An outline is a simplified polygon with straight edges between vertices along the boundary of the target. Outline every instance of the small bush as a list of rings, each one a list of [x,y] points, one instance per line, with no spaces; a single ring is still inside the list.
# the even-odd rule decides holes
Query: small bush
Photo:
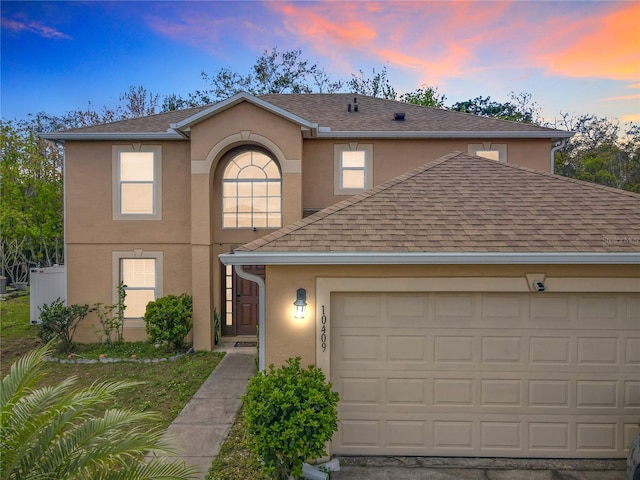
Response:
[[[50,304],[44,304],[40,309],[40,317],[41,323],[39,327],[38,335],[44,342],[48,342],[54,339],[60,340],[60,348],[66,352],[70,352],[72,348],[72,341],[79,322],[86,317],[90,310],[88,305],[75,305],[65,306],[62,300],[58,298]]]
[[[99,319],[102,328],[98,332],[102,339],[106,344],[110,344],[114,341],[113,334],[115,331],[115,343],[123,343],[124,339],[124,312],[126,308],[125,300],[126,298],[126,286],[122,281],[117,286],[118,300],[117,304],[107,305],[100,302],[93,305],[90,311],[94,312]]]
[[[192,327],[191,319],[193,310],[192,303],[192,296],[185,294],[179,296],[171,295],[160,298],[153,302],[149,302],[146,308],[144,319],[146,323],[146,331],[152,342],[161,344],[166,343],[175,349],[180,350],[184,348],[186,335],[188,334]]]
[[[287,360],[285,365],[277,369],[270,365],[268,372],[260,372],[248,382],[247,394],[243,397],[247,429],[251,436],[250,445],[252,450],[264,464],[263,468],[266,474],[274,478],[283,479],[291,475],[297,478],[301,476],[303,462],[326,455],[325,445],[337,429],[337,405],[339,398],[338,393],[331,390],[331,384],[326,382],[323,372],[315,366],[310,366],[306,369],[300,368],[300,357]]]

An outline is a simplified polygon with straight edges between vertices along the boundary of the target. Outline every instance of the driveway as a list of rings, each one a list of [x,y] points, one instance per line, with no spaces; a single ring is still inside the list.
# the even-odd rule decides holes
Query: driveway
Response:
[[[330,480],[386,480],[390,479],[409,480],[626,480],[626,461],[621,459],[609,460],[570,460],[552,459],[548,460],[528,459],[452,458],[424,457],[340,457],[341,472],[332,472]]]

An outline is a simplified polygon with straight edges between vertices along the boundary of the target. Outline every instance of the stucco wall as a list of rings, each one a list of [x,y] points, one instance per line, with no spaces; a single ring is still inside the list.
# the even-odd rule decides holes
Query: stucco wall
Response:
[[[161,145],[163,170],[162,181],[162,220],[133,221],[129,220],[113,220],[112,192],[113,188],[112,175],[112,145],[126,145],[126,142],[67,142],[65,149],[66,205],[66,240],[69,244],[80,243],[116,243],[125,241],[125,243],[147,242],[160,243],[188,243],[190,238],[190,206],[189,197],[184,193],[190,190],[190,170],[189,143],[181,141],[169,142],[142,142],[143,145]]]
[[[189,244],[132,244],[86,245],[70,244],[67,248],[67,273],[68,291],[67,300],[68,304],[93,304],[99,302],[108,305],[116,302],[115,293],[118,278],[113,279],[113,269],[112,252],[117,251],[129,252],[138,249],[144,252],[154,251],[163,251],[162,260],[163,267],[162,276],[163,289],[161,295],[192,293],[191,272],[191,248]],[[100,327],[96,315],[91,315],[80,324],[74,340],[80,342],[95,342],[100,340],[96,332]],[[125,331],[125,340],[142,340],[146,338],[143,322],[127,321]]]
[[[440,140],[436,139],[418,140],[384,139],[386,140],[363,140],[359,143],[373,144],[374,185],[380,184],[454,151],[460,151],[467,153],[469,144],[482,143],[484,140],[464,139]],[[323,208],[349,197],[347,196],[335,196],[333,188],[334,183],[333,154],[334,145],[338,143],[347,143],[354,140],[320,140],[305,140],[303,155],[303,208],[316,209]],[[548,139],[534,140],[496,139],[491,142],[498,144],[507,144],[507,163],[513,164],[541,171],[549,172],[551,143]]]
[[[526,274],[541,273],[548,277],[631,278],[637,277],[637,266],[626,265],[622,266],[537,265],[492,265],[458,266],[449,265],[427,266],[402,266],[385,265],[381,266],[268,266],[266,272],[266,320],[265,324],[266,336],[266,365],[273,363],[280,366],[289,357],[301,356],[303,365],[316,364],[316,282],[317,278],[374,277],[380,278],[409,277],[439,277],[446,278],[487,277],[487,284],[500,278],[523,279]],[[307,292],[307,308],[305,318],[301,320],[293,318],[293,303],[295,299],[295,293],[298,288],[305,288]]]

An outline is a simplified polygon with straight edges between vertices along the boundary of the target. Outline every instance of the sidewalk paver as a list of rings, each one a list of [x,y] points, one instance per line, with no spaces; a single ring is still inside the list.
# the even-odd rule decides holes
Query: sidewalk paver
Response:
[[[225,356],[189,402],[168,428],[164,437],[174,448],[187,465],[198,466],[200,473],[199,479],[204,479],[223,442],[227,436],[241,406],[241,397],[245,393],[248,380],[255,374],[255,348],[237,348],[228,350]]]

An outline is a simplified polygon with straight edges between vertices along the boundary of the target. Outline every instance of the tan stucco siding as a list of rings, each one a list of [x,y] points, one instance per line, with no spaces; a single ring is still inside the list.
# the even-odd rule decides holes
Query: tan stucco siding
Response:
[[[446,265],[422,266],[418,265],[406,266],[383,265],[379,266],[267,266],[266,275],[266,320],[265,324],[266,364],[273,363],[280,366],[288,357],[301,356],[303,365],[316,364],[316,310],[316,282],[318,278],[425,278],[473,278],[484,277],[488,286],[503,279],[508,283],[513,279],[525,284],[526,274],[541,274],[546,278],[637,278],[638,274],[637,266],[633,265],[590,266],[570,265],[478,265],[460,266]],[[307,292],[307,308],[305,318],[301,320],[293,318],[293,303],[295,299],[295,293],[298,288],[305,288]]]
[[[241,132],[249,132],[263,136],[275,143],[286,157],[292,159],[300,159],[302,154],[300,126],[280,117],[274,115],[260,108],[245,102],[236,106],[194,126],[191,132],[191,155],[193,160],[202,160],[206,159],[213,146],[225,139]]]
[[[113,279],[113,252],[130,252],[134,250],[145,252],[162,252],[163,271],[158,273],[162,275],[163,295],[173,294],[192,293],[191,282],[191,247],[187,244],[131,244],[87,245],[70,244],[67,248],[67,259],[68,304],[87,304],[92,305],[98,302],[109,305],[115,303],[115,286],[118,282],[118,278]],[[74,340],[80,342],[97,342],[99,338],[96,332],[99,326],[98,319],[92,314],[82,322],[76,332]],[[130,321],[124,333],[127,340],[141,340],[147,338],[143,327],[130,328]]]
[[[348,197],[334,195],[334,170],[333,165],[334,145],[355,142],[373,145],[373,184],[378,185],[454,151],[467,152],[469,144],[488,143],[485,139],[467,139],[445,140],[432,139],[424,140],[400,140],[396,139],[380,140],[313,140],[304,141],[303,162],[303,208],[315,209],[324,208]],[[548,139],[530,140],[497,139],[491,139],[490,143],[507,144],[507,163],[513,164],[549,173],[551,144]]]
[[[190,190],[190,169],[189,142],[174,141],[170,142],[142,142],[142,145],[162,145],[162,220],[113,220],[113,197],[112,146],[117,145],[127,145],[127,142],[67,142],[65,155],[66,207],[66,240],[68,244],[81,243],[106,243],[129,242],[188,243],[190,238],[190,207],[189,196],[184,194]]]

